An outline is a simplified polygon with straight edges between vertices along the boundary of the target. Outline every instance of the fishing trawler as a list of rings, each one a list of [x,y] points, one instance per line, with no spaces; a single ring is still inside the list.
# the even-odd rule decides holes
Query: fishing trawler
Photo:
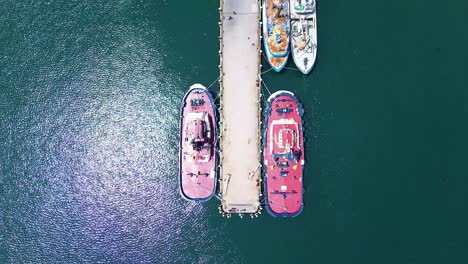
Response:
[[[288,55],[289,47],[290,20],[289,13],[289,0],[264,0],[263,3],[262,21],[263,27],[263,36],[265,51],[270,53],[273,57],[283,57]]]
[[[217,124],[215,108],[213,99],[205,87],[200,84],[193,84],[185,95],[182,102],[181,109],[180,138],[179,169],[180,192],[182,197],[190,201],[201,202],[208,201],[214,194],[216,188],[217,168],[216,150]]]
[[[264,173],[264,195],[266,198],[267,210],[272,216],[289,217],[295,217],[301,213],[303,206],[303,167],[305,163],[304,156],[302,119],[303,109],[294,94],[288,91],[279,91],[269,96],[265,113],[263,143]]]
[[[315,0],[290,0],[291,26],[291,50],[294,61],[299,70],[305,74],[308,74],[312,69],[316,61],[317,49],[317,34],[316,11],[316,4]]]
[[[307,74],[311,71],[314,65],[316,60],[317,48],[317,35],[315,19],[313,17],[309,19],[301,19],[297,20],[295,19],[291,21],[291,44],[292,56],[295,63],[297,67],[302,73]]]

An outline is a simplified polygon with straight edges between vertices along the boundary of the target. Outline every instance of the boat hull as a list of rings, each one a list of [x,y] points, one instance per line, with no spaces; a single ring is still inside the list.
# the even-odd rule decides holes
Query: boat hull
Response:
[[[273,69],[274,70],[277,72],[279,72],[284,68],[287,63],[288,59],[288,57],[287,55],[282,57],[275,57],[271,55],[267,49],[266,53],[268,62]]]
[[[286,91],[280,91],[271,95],[268,101],[264,116],[263,141],[263,171],[264,195],[266,199],[267,211],[272,215],[276,217],[294,217],[300,214],[303,208],[303,167],[305,163],[304,157],[302,117],[303,113],[302,107],[293,93]]]
[[[262,7],[262,24],[263,40],[265,51],[270,53],[274,57],[283,57],[289,55],[289,41],[290,43],[289,34],[290,21],[289,12],[289,0],[264,0]],[[273,8],[273,2],[277,2],[285,7],[281,9],[277,8]],[[279,17],[275,16],[278,12]]]
[[[316,61],[317,49],[317,34],[316,19],[315,12],[309,19],[299,20],[292,20],[291,25],[292,29],[291,36],[291,49],[293,60],[297,67],[302,73],[307,74],[312,70],[314,66]],[[308,33],[297,32],[296,29],[301,28]]]
[[[191,86],[189,90],[184,97],[181,106],[180,134],[179,149],[179,183],[181,196],[189,201],[202,202],[208,201],[215,194],[217,179],[217,163],[216,146],[218,133],[217,128],[217,117],[213,99],[206,88],[200,84],[196,84]]]

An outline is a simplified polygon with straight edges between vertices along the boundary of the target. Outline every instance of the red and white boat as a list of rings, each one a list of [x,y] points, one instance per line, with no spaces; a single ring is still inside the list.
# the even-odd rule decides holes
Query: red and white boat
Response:
[[[200,84],[193,84],[183,99],[181,107],[180,142],[179,166],[180,176],[180,191],[182,196],[189,201],[204,202],[209,200],[215,194],[217,175],[217,160],[216,155],[217,123],[216,113],[213,99],[206,88]]]
[[[303,207],[303,167],[305,163],[304,156],[302,119],[303,111],[302,107],[293,93],[286,91],[278,91],[269,97],[265,112],[263,144],[264,171],[264,194],[266,198],[267,207],[267,211],[274,216],[287,217],[293,217],[299,215]]]

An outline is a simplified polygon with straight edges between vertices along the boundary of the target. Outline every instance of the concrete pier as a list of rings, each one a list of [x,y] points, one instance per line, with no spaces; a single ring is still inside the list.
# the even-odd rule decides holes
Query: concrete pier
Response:
[[[220,54],[220,90],[221,94],[220,107],[220,146],[221,150],[220,159],[220,191],[222,210],[227,213],[256,213],[261,206],[259,202],[261,179],[259,127],[260,115],[260,89],[258,83],[260,70],[259,7],[257,0],[221,0],[220,17],[221,21],[220,28],[220,41],[221,45]]]

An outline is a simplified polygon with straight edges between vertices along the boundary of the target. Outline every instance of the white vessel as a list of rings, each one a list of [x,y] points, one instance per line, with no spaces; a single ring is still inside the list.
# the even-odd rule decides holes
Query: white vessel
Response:
[[[308,74],[312,69],[316,61],[317,47],[317,32],[316,9],[316,4],[315,0],[290,0],[291,28],[291,32],[290,36],[291,40],[291,50],[294,61],[299,70],[305,74]]]

